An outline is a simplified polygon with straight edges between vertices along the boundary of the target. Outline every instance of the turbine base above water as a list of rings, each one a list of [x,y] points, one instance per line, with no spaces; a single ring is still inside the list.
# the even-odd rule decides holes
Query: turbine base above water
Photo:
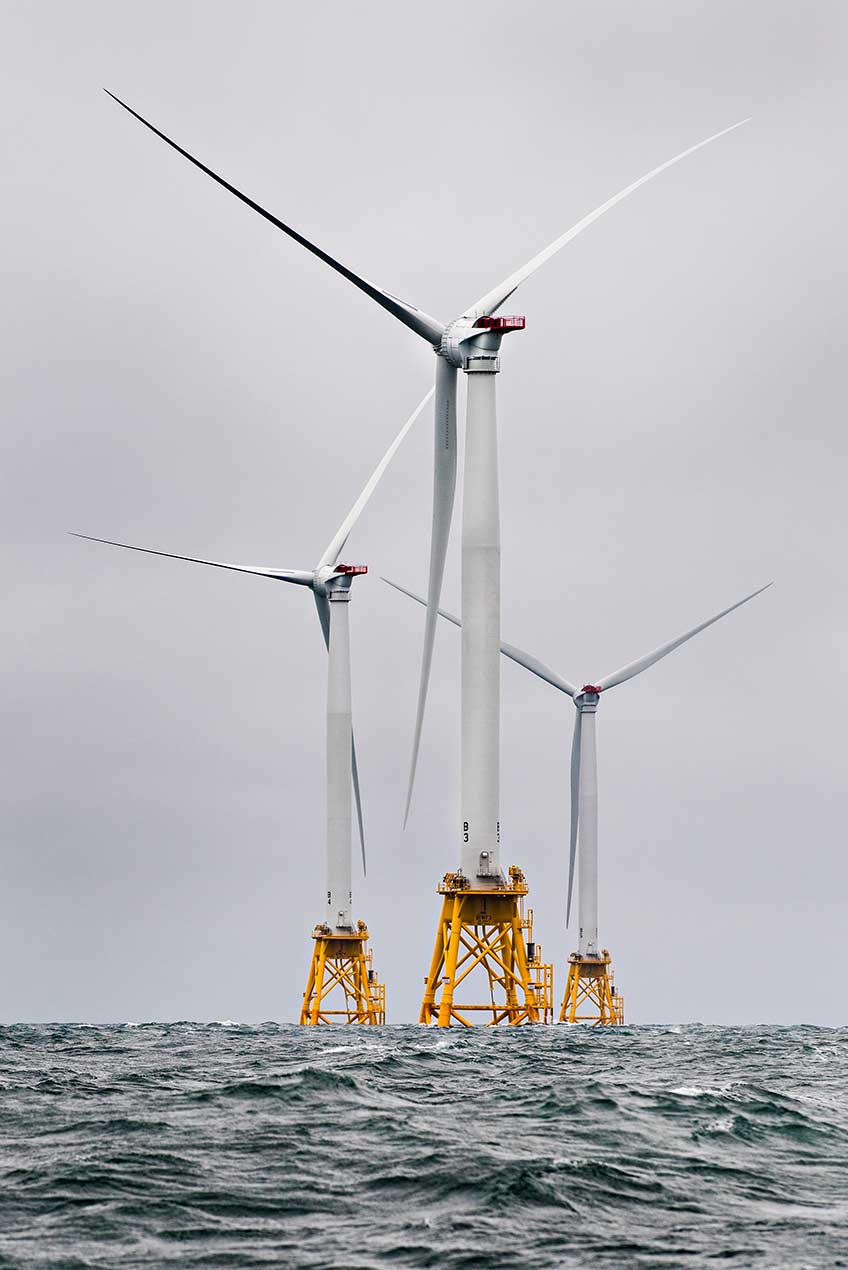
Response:
[[[445,1028],[458,1023],[468,1028],[475,1025],[467,1015],[482,1016],[487,1026],[547,1023],[553,1022],[553,965],[541,962],[541,947],[533,939],[533,909],[523,909],[528,887],[522,871],[511,865],[507,880],[492,881],[489,887],[471,889],[468,878],[460,872],[446,874],[438,888],[443,903],[429,972],[418,1022]],[[463,984],[470,1000],[457,1001],[456,990]]]
[[[610,955],[608,949],[602,949],[600,954],[582,956],[578,952],[570,955],[564,994],[559,1017],[559,1023],[586,1023],[601,1026],[623,1025],[625,1021],[623,996],[615,988]]]
[[[304,1026],[317,1026],[335,1023],[350,1024],[380,1025],[385,1024],[386,990],[373,969],[373,953],[367,948],[369,933],[364,922],[359,921],[355,931],[335,931],[320,923],[313,931],[314,948],[299,1023]]]

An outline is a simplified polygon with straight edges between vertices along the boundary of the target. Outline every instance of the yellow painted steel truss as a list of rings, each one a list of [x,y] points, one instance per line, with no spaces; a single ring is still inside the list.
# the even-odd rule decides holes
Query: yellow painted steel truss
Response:
[[[442,909],[419,1018],[419,1022],[448,1027],[456,1022],[468,1027],[475,1026],[466,1014],[488,1014],[487,1025],[553,1022],[553,966],[541,963],[541,948],[533,942],[532,909],[524,914],[524,899],[528,890],[522,871],[512,866],[509,871],[509,883],[483,890],[470,890],[468,879],[462,873],[448,873],[437,889],[443,896]],[[454,993],[477,970],[476,983],[486,985],[489,1001],[456,1002]]]
[[[385,1023],[385,985],[379,982],[372,966],[372,953],[366,947],[369,936],[367,928],[360,920],[356,932],[342,933],[323,925],[316,926],[313,932],[314,950],[300,1017],[300,1025],[313,1026],[333,1023],[378,1025]]]
[[[624,998],[615,989],[608,950],[603,949],[600,957],[580,957],[576,952],[570,956],[565,991],[558,1021],[571,1023],[586,1022],[599,1026],[623,1025],[625,1021],[624,1012]]]

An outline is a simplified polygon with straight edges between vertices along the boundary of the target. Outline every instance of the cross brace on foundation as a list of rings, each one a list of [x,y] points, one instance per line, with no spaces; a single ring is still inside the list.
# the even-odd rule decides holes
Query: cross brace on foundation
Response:
[[[578,1023],[591,1023],[598,1026],[623,1025],[625,1021],[624,1012],[624,998],[615,989],[609,951],[603,948],[600,956],[580,956],[577,952],[570,955],[565,991],[559,1017],[559,1022]]]
[[[372,965],[372,953],[367,948],[369,934],[365,923],[359,921],[356,932],[332,931],[329,926],[320,924],[313,930],[314,950],[300,1017],[300,1025],[313,1026],[332,1023],[380,1025],[385,1023],[385,985],[379,982]]]
[[[419,1021],[449,1028],[454,1022],[470,1027],[475,1025],[467,1015],[483,1015],[488,1026],[551,1022],[553,1017],[553,966],[541,963],[541,948],[533,942],[532,909],[524,916],[524,899],[528,890],[522,871],[513,866],[509,871],[509,883],[494,879],[490,888],[472,890],[464,873],[448,873],[437,889],[444,897],[430,970],[427,976]],[[476,989],[469,999],[457,1001],[455,993],[476,972]]]

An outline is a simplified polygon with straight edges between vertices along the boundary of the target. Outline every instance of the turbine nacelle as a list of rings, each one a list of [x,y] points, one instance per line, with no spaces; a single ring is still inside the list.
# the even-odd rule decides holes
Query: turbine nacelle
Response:
[[[326,596],[332,591],[349,590],[354,577],[367,574],[368,570],[366,565],[328,565],[317,567],[313,574],[312,590],[319,596]]]
[[[484,316],[476,320],[465,316],[456,319],[445,328],[438,352],[452,366],[461,370],[466,367],[469,359],[477,353],[483,356],[497,356],[503,334],[525,329],[525,317],[516,315]]]

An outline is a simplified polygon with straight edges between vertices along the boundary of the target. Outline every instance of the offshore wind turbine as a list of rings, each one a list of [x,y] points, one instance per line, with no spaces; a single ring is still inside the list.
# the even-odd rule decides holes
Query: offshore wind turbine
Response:
[[[500,541],[495,376],[500,368],[498,353],[503,335],[525,327],[523,316],[494,316],[516,289],[568,243],[634,191],[677,163],[748,121],[743,120],[704,139],[657,166],[609,198],[447,324],[440,321],[366,280],[224,179],[120,99],[109,93],[119,105],[201,171],[346,279],[431,346],[436,354],[435,401],[434,491],[426,623],[405,818],[409,812],[426,703],[439,603],[455,493],[457,452],[456,419],[457,370],[467,373],[466,436],[462,528],[461,823],[461,867],[439,886],[445,897],[473,891],[483,900],[472,913],[465,901],[451,907],[450,916],[438,928],[446,937],[437,973],[432,967],[421,1015],[446,1027],[458,1015],[451,1006],[454,980],[452,931],[456,925],[476,944],[481,965],[491,968],[500,984],[500,963],[523,964],[524,953],[516,950],[511,941],[524,942],[517,909],[527,889],[519,869],[506,881],[500,866],[499,787],[500,686],[498,653],[500,638]],[[495,893],[512,896],[511,905],[499,904],[496,924],[510,947],[478,942],[476,914],[492,915],[483,897]],[[507,998],[517,989],[529,1004],[524,1014],[510,1004],[509,1021],[536,1021],[533,991],[524,970],[508,977]],[[435,1008],[434,995],[443,983],[442,1006]]]
[[[367,566],[338,563],[349,536],[401,442],[434,393],[430,390],[398,433],[314,567],[306,570],[231,564],[147,548],[83,534],[73,536],[126,549],[253,575],[310,589],[313,596],[328,657],[326,707],[326,907],[324,917],[313,929],[313,954],[300,1017],[301,1024],[315,1026],[339,1018],[348,1023],[385,1023],[385,988],[373,972],[368,929],[363,921],[354,922],[352,891],[352,785],[355,794],[364,872],[366,867],[365,841],[352,720],[349,608],[353,578],[367,573]],[[332,996],[344,998],[344,1008],[337,1008]]]
[[[624,1023],[623,1000],[613,986],[609,952],[600,946],[598,932],[598,797],[596,729],[595,718],[601,694],[641,674],[701,632],[773,585],[769,583],[615,672],[579,687],[555,672],[530,653],[502,641],[500,653],[571,698],[576,709],[570,763],[571,807],[566,927],[570,920],[575,864],[579,844],[578,893],[579,949],[569,957],[569,969],[560,1014],[560,1022],[590,1021],[602,1024]],[[388,584],[425,607],[426,599],[384,577]],[[461,619],[441,608],[438,614],[460,628]],[[589,1007],[591,1014],[579,1014],[580,1009]]]

